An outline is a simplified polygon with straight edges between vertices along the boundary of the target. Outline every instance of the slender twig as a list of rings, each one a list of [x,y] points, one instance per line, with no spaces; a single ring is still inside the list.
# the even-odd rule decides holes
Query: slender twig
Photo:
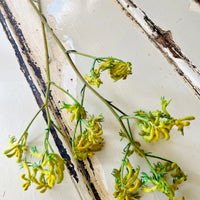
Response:
[[[51,123],[56,130],[65,138],[66,138],[66,136],[56,125],[52,120]]]
[[[150,157],[158,159],[172,163],[174,162],[167,159],[157,156],[149,154],[150,153],[146,153],[144,154],[148,157]]]
[[[82,98],[81,99],[81,106],[83,106],[83,105],[85,94],[86,85],[84,83],[84,85],[81,91]],[[80,131],[82,134],[82,123],[80,120]]]
[[[19,143],[28,130],[32,124],[33,122],[41,111],[42,111],[45,106],[46,105],[42,105],[41,107],[37,112],[29,123],[28,125],[19,139],[18,142]]]
[[[53,82],[51,82],[51,84],[66,94],[76,103],[79,104],[79,102],[69,93],[61,87],[59,86]]]

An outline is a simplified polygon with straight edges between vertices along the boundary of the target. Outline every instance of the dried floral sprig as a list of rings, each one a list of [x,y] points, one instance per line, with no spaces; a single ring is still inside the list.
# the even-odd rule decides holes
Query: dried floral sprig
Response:
[[[48,140],[49,136],[50,127],[55,125],[51,119],[48,105],[50,88],[52,85],[56,87],[66,94],[74,100],[74,105],[63,103],[62,109],[67,109],[71,114],[71,121],[76,120],[76,124],[72,141],[72,148],[75,155],[75,159],[80,160],[84,160],[89,156],[94,155],[94,152],[101,150],[103,143],[101,122],[104,120],[100,114],[97,118],[92,115],[88,115],[83,106],[84,94],[80,103],[70,94],[58,85],[52,82],[50,76],[49,59],[46,36],[44,29],[44,25],[55,39],[57,43],[65,54],[69,62],[79,78],[84,84],[84,93],[86,88],[90,89],[107,107],[118,121],[121,127],[120,136],[127,139],[127,144],[123,151],[124,157],[120,169],[114,169],[113,174],[115,177],[115,190],[114,197],[120,200],[128,200],[139,199],[139,189],[145,192],[158,190],[168,196],[170,200],[174,200],[175,192],[178,188],[178,184],[186,180],[186,177],[178,165],[164,158],[148,154],[141,148],[141,144],[133,139],[133,134],[131,129],[129,120],[133,118],[137,120],[138,126],[142,129],[141,133],[145,141],[158,141],[159,134],[166,139],[169,140],[169,133],[173,126],[177,126],[179,131],[183,132],[184,127],[191,123],[186,120],[194,120],[193,116],[177,119],[171,117],[166,108],[170,101],[161,98],[162,102],[162,111],[151,112],[147,113],[143,111],[137,111],[134,116],[125,115],[125,113],[101,96],[91,85],[95,85],[98,87],[103,83],[100,78],[102,72],[107,70],[112,78],[115,82],[121,79],[126,79],[128,75],[132,74],[131,62],[125,62],[119,59],[111,57],[106,57],[100,58],[77,52],[73,50],[67,51],[54,33],[52,29],[48,24],[41,11],[40,0],[37,1],[39,10],[32,0],[29,0],[42,22],[45,49],[46,53],[46,62],[47,86],[44,104],[33,118],[18,141],[22,142],[14,144],[15,140],[12,138],[10,142],[11,148],[4,153],[10,157],[16,155],[18,160],[22,162],[23,169],[26,169],[27,175],[23,174],[20,177],[26,182],[21,185],[26,191],[33,181],[42,193],[54,186],[56,181],[59,183],[63,181],[64,161],[60,156],[55,154]],[[24,138],[31,124],[37,116],[44,108],[47,115],[47,127],[44,140],[44,153],[38,153],[36,148],[32,148],[31,152],[33,156],[37,157],[41,159],[37,164],[32,164],[25,159],[22,161],[22,151],[28,150],[25,148],[27,138]],[[74,53],[94,59],[90,74],[83,77],[77,69],[69,55],[70,53]],[[138,178],[140,168],[134,169],[133,168],[128,157],[135,153],[146,161],[152,174],[152,178],[144,172],[142,178]],[[165,164],[158,163],[153,165],[148,158],[151,157],[167,161]],[[167,174],[175,169],[175,173],[171,174],[174,184],[170,185],[166,178]],[[80,124],[80,133],[76,137],[77,128]],[[147,183],[151,183],[154,185],[151,189]],[[94,69],[97,62],[99,64],[98,68]],[[36,176],[40,173],[39,180]],[[126,119],[127,124],[124,123],[124,119]],[[56,127],[59,132],[63,132]],[[15,153],[20,150],[20,154]],[[184,199],[184,196],[179,199]],[[83,125],[85,128],[83,131]]]

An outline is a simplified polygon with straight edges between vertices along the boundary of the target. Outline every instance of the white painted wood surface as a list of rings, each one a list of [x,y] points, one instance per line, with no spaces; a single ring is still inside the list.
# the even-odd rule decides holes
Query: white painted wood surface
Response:
[[[200,101],[164,57],[134,25],[124,14],[114,1],[98,0],[92,1],[88,0],[84,2],[80,0],[69,1],[54,0],[45,5],[47,18],[55,31],[67,48],[99,56],[112,56],[131,61],[134,67],[133,76],[125,81],[119,82],[117,86],[105,76],[103,80],[105,85],[99,89],[100,93],[130,114],[138,109],[151,110],[157,109],[160,104],[160,96],[173,100],[168,109],[177,117],[181,116],[194,115],[197,119],[186,129],[184,138],[174,129],[169,142],[163,141],[157,144],[142,144],[146,150],[175,161],[180,164],[188,176],[188,181],[183,184],[177,193],[177,197],[183,195],[189,200],[199,200],[198,190],[200,183],[200,174],[199,169],[200,159],[199,155],[200,149],[199,141],[200,107]],[[0,101],[1,113],[0,113],[2,136],[0,151],[6,149],[8,135],[13,134],[19,135],[24,126],[37,110],[37,106],[15,60],[14,55],[1,29],[1,38],[0,70],[1,82]],[[135,1],[157,25],[166,30],[171,30],[175,41],[194,65],[200,66],[199,54],[200,42],[196,35],[200,30],[199,22],[200,14],[189,10],[189,1],[176,1],[175,5],[170,1],[144,1]],[[1,162],[0,166],[3,177],[0,181],[0,198],[8,200],[14,199],[65,199],[80,200],[79,196],[67,172],[64,184],[56,186],[53,190],[43,195],[33,189],[24,193],[21,187],[20,172],[13,160],[7,159],[1,154]],[[105,117],[104,132],[106,144],[103,150],[96,155],[103,169],[103,178],[111,199],[114,191],[114,180],[111,174],[113,168],[119,168],[122,156],[121,152],[124,144],[120,143],[118,134],[119,126],[114,120],[110,112],[106,110],[103,104],[89,93],[86,104],[87,109],[95,114],[103,113]],[[23,4],[21,0],[17,0],[13,3],[17,18],[23,19],[26,14],[26,31],[30,31],[26,39],[31,46],[35,58],[43,64],[42,46],[32,45],[41,43],[40,24],[38,19],[27,3]],[[61,52],[50,37],[52,51],[51,56],[57,60],[51,60],[57,71],[61,69],[62,73],[55,75],[53,79],[68,89],[68,83],[72,73]],[[78,56],[74,56],[75,61],[82,73],[87,73],[91,64],[89,60]],[[41,117],[34,125],[32,129],[34,141],[45,127]],[[164,200],[168,198],[163,195],[156,193],[144,195],[141,199]],[[73,87],[69,86],[73,93],[78,95],[81,87],[78,79],[72,74],[74,81]],[[146,168],[145,164],[139,160],[133,161],[135,164],[140,163],[142,167]],[[18,12],[23,7],[24,12]],[[165,13],[163,7],[169,11]],[[4,50],[7,44],[9,49]],[[187,33],[184,38],[183,31]],[[133,122],[132,127],[136,128]],[[178,8],[179,13],[175,12]]]

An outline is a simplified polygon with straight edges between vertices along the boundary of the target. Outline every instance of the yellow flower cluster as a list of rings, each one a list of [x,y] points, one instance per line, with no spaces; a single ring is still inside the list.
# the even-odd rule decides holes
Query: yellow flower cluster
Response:
[[[84,77],[88,82],[90,85],[96,85],[98,89],[102,83],[103,85],[103,83],[100,78],[100,73],[96,71],[98,70],[96,69],[95,69],[91,71],[91,75],[90,76],[86,75]]]
[[[137,119],[138,125],[141,129],[143,131],[139,134],[143,136],[144,141],[148,142],[153,141],[153,142],[157,142],[159,138],[168,140],[170,138],[169,134],[173,126],[177,126],[179,132],[180,130],[183,135],[183,130],[185,126],[189,126],[190,122],[185,120],[192,120],[196,119],[192,116],[189,116],[184,118],[176,119],[170,116],[166,109],[166,107],[169,103],[170,101],[167,102],[164,98],[161,98],[162,102],[162,111],[156,110],[158,111],[147,113],[143,111],[137,111],[134,117],[135,118]]]
[[[87,114],[84,108],[77,102],[75,104],[71,105],[72,104],[66,104],[65,102],[61,102],[63,103],[63,107],[60,109],[67,109],[67,113],[68,112],[72,113],[70,119],[72,122],[74,119],[78,120],[82,119],[86,119],[87,115]]]
[[[16,138],[14,136],[10,137],[9,144],[10,147],[12,147],[8,149],[3,152],[8,158],[12,158],[11,157],[15,156],[17,157],[17,161],[15,162],[21,162],[23,153],[25,151],[27,151],[26,142],[28,134],[27,131],[20,140],[15,144],[14,143],[16,142]]]
[[[26,191],[28,189],[31,184],[31,183],[35,183],[37,185],[36,189],[40,190],[41,193],[44,193],[47,189],[51,189],[55,184],[55,183],[57,179],[57,184],[61,183],[63,181],[64,173],[64,166],[65,162],[59,155],[54,153],[47,154],[46,153],[44,157],[43,154],[39,154],[35,153],[36,156],[39,157],[43,156],[43,162],[40,164],[31,165],[26,161],[22,161],[22,166],[25,170],[26,168],[27,176],[24,174],[21,175],[21,179],[25,181],[22,185],[22,186]],[[31,168],[32,170],[32,175],[31,172]]]
[[[155,164],[155,171],[160,174],[160,173],[171,172],[175,170],[175,173],[171,174],[171,175],[173,178],[173,188],[175,192],[178,188],[178,184],[181,184],[182,182],[187,180],[187,177],[178,165],[175,163],[166,162],[162,164],[159,161],[156,166]]]
[[[130,62],[126,62],[126,63],[122,61],[116,60],[111,58],[109,59],[108,59],[100,65],[99,66],[97,72],[104,71],[108,69],[109,69],[109,71],[111,78],[115,80],[116,81],[118,81],[120,79],[126,79],[128,75],[132,74],[132,69],[131,64]]]
[[[135,171],[132,167],[128,158],[127,157],[124,161],[123,159],[123,164],[125,165],[127,173],[125,174],[123,173],[123,169],[121,166],[120,170],[114,169],[112,174],[115,178],[115,190],[116,190],[113,196],[119,200],[135,200],[139,198],[138,194],[138,190],[141,186],[141,180],[138,178],[139,172],[140,169],[138,167]]]
[[[148,193],[153,192],[156,190],[162,192],[169,197],[169,200],[184,200],[184,197],[179,198],[181,199],[176,199],[174,198],[175,194],[175,191],[179,188],[176,186],[186,180],[186,176],[185,175],[178,165],[175,163],[165,162],[167,163],[161,164],[159,161],[157,165],[154,165],[155,169],[155,170],[158,175],[157,177],[148,177],[148,175],[144,173],[142,174],[145,176],[141,177],[144,179],[142,190],[143,192],[147,192]],[[174,171],[175,169],[175,173],[171,174],[172,179],[173,177],[173,182],[171,186],[169,183],[168,183],[166,175],[170,172]],[[147,185],[149,182],[153,184],[155,186],[151,187],[150,187]]]
[[[96,119],[94,116],[90,116],[90,117],[86,122],[85,127],[85,131],[82,132],[84,133],[80,133],[75,140],[73,148],[76,160],[84,160],[88,157],[86,156],[93,156],[94,154],[94,152],[100,151],[104,144],[103,142],[103,138],[101,136],[103,133],[100,122],[104,121],[103,120],[103,116],[101,115],[99,115]]]
[[[104,60],[104,62],[99,65],[98,69],[92,69],[91,72],[90,76],[86,75],[84,77],[88,82],[88,83],[92,85],[96,85],[98,87],[103,83],[100,78],[100,75],[102,71],[108,70],[111,78],[115,80],[113,81],[117,81],[121,79],[126,79],[128,75],[132,74],[132,69],[130,61],[125,63],[124,61],[112,58],[107,58],[109,59]]]

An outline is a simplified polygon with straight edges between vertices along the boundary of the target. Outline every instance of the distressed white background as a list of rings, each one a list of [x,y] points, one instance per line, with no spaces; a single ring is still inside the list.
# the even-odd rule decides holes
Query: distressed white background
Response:
[[[188,181],[182,185],[177,193],[177,198],[184,194],[187,200],[199,200],[200,173],[199,169],[200,161],[200,131],[200,101],[185,84],[181,78],[176,74],[172,67],[161,54],[148,40],[143,34],[136,29],[132,23],[112,1],[100,0],[88,0],[84,1],[78,0],[69,0],[65,1],[59,0],[54,0],[49,7],[49,14],[56,19],[56,27],[63,32],[63,41],[70,43],[73,48],[79,51],[98,56],[112,56],[133,62],[133,75],[126,80],[115,83],[109,79],[106,74],[103,79],[104,85],[98,90],[109,100],[113,100],[113,103],[129,114],[139,109],[147,110],[155,110],[160,108],[160,97],[164,96],[172,101],[169,106],[169,110],[176,118],[190,115],[194,115],[197,119],[192,122],[190,127],[185,129],[185,135],[183,138],[176,130],[172,130],[171,141],[162,141],[157,144],[145,144],[141,141],[147,151],[151,151],[155,154],[168,158],[179,163],[188,176]],[[0,170],[1,174],[0,183],[0,200],[25,199],[66,199],[79,200],[79,199],[67,173],[64,184],[58,185],[53,189],[47,193],[42,195],[32,187],[25,193],[20,186],[22,182],[19,177],[22,172],[13,159],[8,159],[2,155],[3,150],[7,148],[8,135],[14,135],[19,136],[26,126],[29,121],[37,111],[37,106],[30,89],[23,76],[20,70],[13,51],[1,28],[0,33],[0,126],[1,133],[0,148]],[[185,0],[168,1],[144,0],[136,2],[157,25],[166,30],[171,30],[176,42],[195,65],[200,66],[200,41],[199,37],[200,27],[199,21],[200,17],[199,13],[189,10],[189,1]],[[102,152],[97,153],[97,158],[101,161],[109,192],[111,196],[114,191],[114,180],[111,174],[113,168],[119,168],[122,156],[121,152],[125,144],[124,141],[120,143],[118,134],[119,126],[112,116],[110,112],[106,110],[103,104],[89,93],[88,94],[87,102],[85,105],[89,111],[96,114],[103,113],[105,117],[104,132],[106,145]],[[41,115],[40,118],[36,120],[31,129],[31,138],[35,141],[39,141],[38,137],[45,128]],[[78,56],[75,57],[78,68],[84,73],[88,72],[92,61]],[[147,200],[164,200],[168,197],[158,193],[154,193],[149,195],[144,195],[142,199]],[[135,166],[138,164],[142,165],[143,169],[147,169],[145,165],[140,159],[132,160]],[[77,86],[77,95],[81,87]],[[54,7],[55,3],[63,6]],[[135,123],[131,124],[135,129]]]

